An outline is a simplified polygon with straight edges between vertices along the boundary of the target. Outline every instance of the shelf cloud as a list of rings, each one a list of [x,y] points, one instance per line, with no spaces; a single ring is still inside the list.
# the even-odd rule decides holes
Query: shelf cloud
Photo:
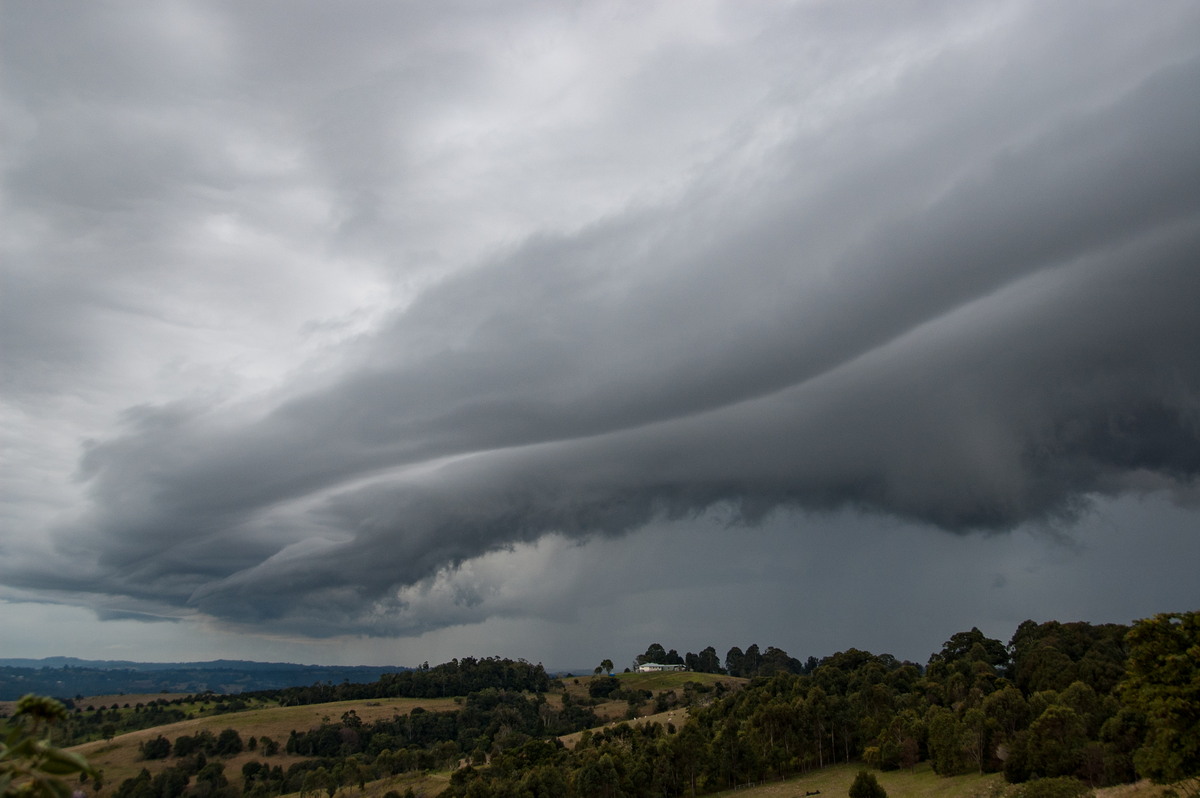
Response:
[[[650,527],[721,521],[733,536],[795,513],[892,520],[958,537],[1080,524],[1096,501],[1157,493],[1193,510],[1200,449],[1200,9],[1166,2],[1152,16],[1125,4],[1013,4],[892,4],[867,18],[840,4],[612,7],[608,4],[328,8],[183,3],[146,13],[60,14],[39,3],[12,6],[4,30],[3,407],[6,484],[0,579],[9,594],[167,618],[198,614],[235,627],[306,635],[415,635],[496,615],[554,614],[531,588],[512,589],[575,547],[631,540]]]

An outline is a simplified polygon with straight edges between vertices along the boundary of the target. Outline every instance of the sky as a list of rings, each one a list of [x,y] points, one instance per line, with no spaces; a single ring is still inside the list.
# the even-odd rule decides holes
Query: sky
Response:
[[[627,662],[655,641],[680,652],[773,644],[802,659],[854,647],[923,662],[954,633],[976,627],[1006,643],[1023,619],[1109,623],[1200,606],[1200,61],[1200,6],[1193,2],[765,2],[184,2],[104,5],[2,0],[0,29],[0,656],[178,661],[235,658],[329,664],[413,665],[465,656],[512,656],[563,668]]]

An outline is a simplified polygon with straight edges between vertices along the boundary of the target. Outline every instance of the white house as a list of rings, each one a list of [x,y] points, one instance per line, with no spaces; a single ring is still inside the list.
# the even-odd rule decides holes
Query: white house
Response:
[[[643,663],[637,667],[637,672],[652,672],[675,671],[685,671],[685,666],[681,664],[671,664]]]

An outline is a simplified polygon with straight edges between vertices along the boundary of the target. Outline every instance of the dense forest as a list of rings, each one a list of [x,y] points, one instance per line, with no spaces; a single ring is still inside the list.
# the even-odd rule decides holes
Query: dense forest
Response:
[[[586,676],[587,692],[574,695],[537,665],[504,659],[468,659],[386,676],[371,684],[318,685],[218,699],[280,706],[353,699],[458,697],[450,711],[422,711],[367,722],[351,709],[312,728],[294,729],[286,739],[243,739],[236,729],[149,739],[140,746],[143,760],[163,760],[170,765],[105,788],[104,793],[132,798],[338,793],[393,774],[437,770],[452,772],[446,798],[600,798],[693,795],[786,777],[838,763],[858,762],[868,769],[896,770],[927,762],[938,775],[999,772],[1011,783],[1065,778],[1085,789],[1147,778],[1166,783],[1200,777],[1200,612],[1159,615],[1131,626],[1026,621],[1006,644],[974,629],[953,635],[924,665],[855,649],[801,662],[777,648],[732,648],[720,662],[713,647],[683,657],[654,643],[635,662],[682,662],[697,673],[724,674],[728,681],[686,681],[655,694],[630,688],[632,676]],[[591,705],[616,698],[628,701],[628,718],[675,709],[670,721],[602,725]],[[74,707],[58,739],[64,743],[95,734],[95,718],[112,723],[114,709]],[[265,761],[248,761],[239,773],[226,773],[223,758],[249,751],[262,752]],[[169,720],[174,707],[166,702],[121,715]],[[287,768],[265,760],[282,749],[293,756]],[[558,737],[586,729],[572,748]]]
[[[927,760],[938,774],[1002,771],[1009,782],[1067,776],[1094,787],[1128,782],[1142,776],[1169,782],[1200,774],[1200,613],[1189,613],[1148,619],[1135,626],[1023,622],[1007,646],[975,629],[953,635],[925,666],[853,649],[804,665],[782,654],[755,659],[757,648],[730,651],[725,666],[743,668],[755,679],[746,687],[696,710],[683,729],[623,725],[589,735],[572,751],[538,745],[497,754],[486,768],[459,770],[447,795],[457,796],[679,796],[782,777],[834,763],[858,760],[882,770],[912,767]]]

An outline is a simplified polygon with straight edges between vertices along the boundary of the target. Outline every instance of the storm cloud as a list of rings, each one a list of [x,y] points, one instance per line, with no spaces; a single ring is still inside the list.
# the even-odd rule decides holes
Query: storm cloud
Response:
[[[792,513],[843,514],[966,535],[1076,524],[1096,501],[1155,492],[1188,501],[1200,464],[1200,8],[1165,2],[1152,14],[1125,4],[892,4],[868,14],[843,4],[664,6],[355,7],[177,4],[155,14],[87,19],[49,5],[12,3],[4,29],[4,438],[16,457],[7,481],[0,581],[19,594],[167,617],[196,612],[231,624],[311,635],[404,635],[519,611],[454,579],[509,553],[630,536],[657,525],[720,522],[733,537]]]

